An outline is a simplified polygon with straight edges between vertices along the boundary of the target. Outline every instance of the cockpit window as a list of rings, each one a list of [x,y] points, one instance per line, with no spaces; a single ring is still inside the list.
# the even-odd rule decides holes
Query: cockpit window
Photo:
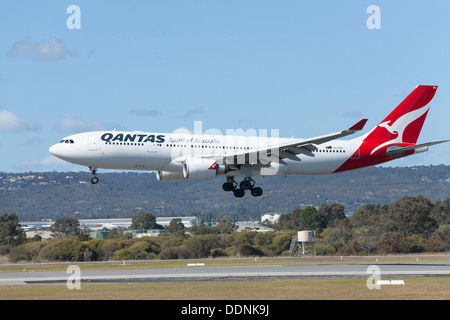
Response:
[[[73,144],[74,144],[74,140],[70,139],[64,139],[60,141],[60,143]]]

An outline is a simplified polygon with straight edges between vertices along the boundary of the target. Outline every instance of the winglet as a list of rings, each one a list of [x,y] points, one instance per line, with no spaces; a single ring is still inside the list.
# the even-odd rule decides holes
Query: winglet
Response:
[[[365,125],[368,120],[369,119],[363,119],[361,120],[357,123],[348,129],[350,131],[358,131],[363,129]]]

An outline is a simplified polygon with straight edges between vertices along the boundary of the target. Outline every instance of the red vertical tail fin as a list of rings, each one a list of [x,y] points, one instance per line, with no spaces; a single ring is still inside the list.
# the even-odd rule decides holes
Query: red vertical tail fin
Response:
[[[416,145],[421,130],[429,109],[429,104],[436,92],[438,86],[419,85],[377,126],[364,136],[354,139],[355,145],[358,145],[353,155],[340,167],[335,172],[351,170],[383,163],[394,159],[412,154],[422,147],[426,148],[427,146],[446,141],[440,141],[426,144]]]
[[[397,142],[416,144],[418,138],[429,109],[429,104],[436,92],[437,86],[419,85],[375,128],[366,136],[365,140],[379,140],[379,142],[395,140]]]

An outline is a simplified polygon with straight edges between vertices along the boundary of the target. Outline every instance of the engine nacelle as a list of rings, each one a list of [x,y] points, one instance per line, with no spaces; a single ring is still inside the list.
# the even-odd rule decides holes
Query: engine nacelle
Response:
[[[156,176],[158,180],[159,181],[164,182],[183,181],[187,179],[184,176],[183,172],[177,172],[161,171],[157,171]]]
[[[219,166],[216,161],[211,159],[197,158],[189,158],[184,162],[183,167],[183,175],[185,179],[199,179],[210,178],[214,177],[218,174],[219,170]]]

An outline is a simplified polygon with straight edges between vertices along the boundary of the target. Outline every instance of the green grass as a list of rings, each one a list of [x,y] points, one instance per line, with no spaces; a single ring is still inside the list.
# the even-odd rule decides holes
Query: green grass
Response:
[[[79,290],[75,289],[69,290],[64,284],[56,285],[36,285],[6,286],[0,287],[0,300],[117,300],[255,300],[301,300],[305,299],[316,300],[383,300],[396,299],[417,300],[421,299],[436,300],[445,300],[450,299],[450,278],[405,278],[405,285],[399,285],[383,286],[379,289],[368,289],[366,285],[366,279],[306,280],[231,281],[189,282],[145,283],[123,284],[82,284]]]
[[[4,286],[0,286],[0,300],[54,300],[113,300],[117,299],[126,300],[224,300],[289,300],[310,299],[314,300],[341,299],[349,300],[368,299],[372,300],[395,299],[406,299],[410,300],[421,299],[443,300],[450,299],[450,278],[404,278],[405,285],[397,285],[383,286],[379,289],[369,290],[366,285],[366,279],[337,279],[333,280],[317,279],[294,280],[234,281],[165,282],[118,284],[82,284],[80,290],[75,289],[70,290],[63,284]],[[365,263],[363,264],[446,262],[450,262],[450,254],[437,254],[435,255],[408,255],[368,257],[295,257],[260,258],[236,258],[187,260],[159,260],[139,261],[93,262],[6,264],[0,265],[0,273],[11,272],[27,272],[66,271],[68,265],[76,264],[83,270],[97,270],[135,268],[162,268],[187,267],[187,263],[204,263],[206,267],[223,266],[308,264]]]

